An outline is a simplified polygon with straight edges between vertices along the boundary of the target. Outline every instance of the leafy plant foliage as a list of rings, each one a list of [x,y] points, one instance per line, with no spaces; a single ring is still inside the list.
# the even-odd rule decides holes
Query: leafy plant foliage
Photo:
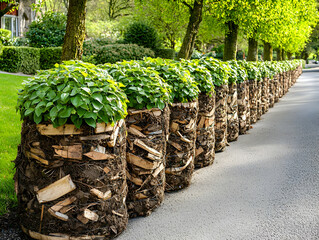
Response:
[[[157,72],[149,68],[142,67],[136,62],[133,61],[129,62],[125,62],[116,64],[106,64],[102,67],[105,69],[118,81],[125,85],[125,89],[124,89],[129,101],[128,106],[131,108],[141,109],[148,108],[146,109],[156,108],[163,109],[169,101],[169,87],[167,83],[161,78]]]
[[[123,85],[114,81],[112,77],[104,70],[98,68],[94,65],[77,61],[68,61],[60,65],[56,64],[56,68],[50,70],[42,71],[34,77],[24,82],[24,89],[20,91],[19,95],[17,108],[20,112],[22,119],[28,118],[38,124],[42,122],[52,122],[55,128],[71,121],[79,129],[83,123],[95,128],[97,122],[113,123],[125,117],[127,113],[126,96],[122,89]]]
[[[213,81],[215,86],[221,86],[225,84],[228,84],[228,82],[230,71],[228,64],[225,64],[225,63],[211,57],[209,58],[202,58],[199,63],[205,67],[209,70],[212,76]]]

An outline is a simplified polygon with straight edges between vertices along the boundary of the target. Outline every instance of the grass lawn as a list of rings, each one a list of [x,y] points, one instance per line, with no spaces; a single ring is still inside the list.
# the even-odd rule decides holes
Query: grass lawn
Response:
[[[0,92],[0,215],[6,212],[6,207],[16,204],[16,199],[14,189],[14,183],[13,179],[14,171],[14,163],[12,162],[16,157],[17,151],[17,147],[20,141],[21,124],[18,113],[17,114],[15,108],[17,101],[17,90],[22,86],[21,84],[23,80],[27,79],[27,77],[24,77],[6,74],[0,74],[0,85],[1,83]]]

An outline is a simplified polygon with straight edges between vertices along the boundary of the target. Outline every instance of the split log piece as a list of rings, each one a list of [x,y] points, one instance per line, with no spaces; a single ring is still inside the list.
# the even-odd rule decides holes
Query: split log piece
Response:
[[[37,198],[39,202],[39,203],[43,203],[55,200],[76,189],[76,187],[71,178],[69,174],[46,187],[37,191]]]
[[[76,135],[84,133],[82,131],[82,130],[76,128],[75,125],[71,124],[66,124],[62,126],[55,128],[54,128],[52,124],[47,125],[41,124],[37,124],[37,129],[41,135],[51,136],[54,135]]]
[[[168,174],[176,174],[174,173],[180,172],[187,168],[187,167],[191,162],[193,160],[193,156],[191,156],[184,166],[180,167],[176,167],[166,168],[165,173]]]
[[[175,132],[179,130],[179,124],[175,122],[172,122],[170,127],[170,131],[173,132]]]
[[[143,169],[152,170],[158,167],[158,162],[151,162],[144,159],[131,153],[127,153],[127,162],[136,166],[143,168]]]
[[[141,186],[143,184],[143,180],[142,179],[131,176],[131,174],[127,171],[126,170],[126,175],[128,180],[129,180],[135,184],[139,186]]]
[[[180,144],[179,146],[179,144],[172,141],[168,141],[168,143],[178,150],[181,151],[182,151],[182,148]]]
[[[96,140],[102,140],[110,138],[111,135],[103,134],[98,135],[84,136],[82,136],[79,138],[81,141]]]
[[[63,158],[67,158],[72,159],[82,160],[82,145],[80,144],[75,144],[77,145],[67,146],[61,146],[55,145],[51,146],[55,149],[55,153]]]
[[[116,157],[112,154],[105,154],[98,152],[97,152],[93,151],[95,152],[90,152],[83,154],[86,156],[92,159],[93,160],[98,160],[96,161],[102,160],[106,160],[113,159]]]
[[[40,158],[45,158],[46,157],[45,154],[41,149],[37,148],[30,148],[30,152],[36,155],[42,157]]]
[[[83,216],[88,219],[92,221],[98,221],[99,217],[98,214],[97,214],[94,212],[88,209],[85,209],[84,212]]]
[[[157,156],[160,157],[162,156],[162,154],[156,150],[148,146],[142,141],[138,139],[135,139],[134,142],[135,145],[147,151],[152,154]]]
[[[30,152],[27,152],[26,150],[25,154],[27,158],[31,158],[36,160],[45,165],[49,165],[49,161],[42,158]]]
[[[178,131],[177,130],[177,134],[181,139],[181,140],[187,143],[192,143],[192,141],[186,138]]]
[[[139,137],[146,138],[146,136],[141,132],[135,128],[131,127],[129,127],[127,131],[130,133]]]
[[[51,210],[56,211],[60,211],[61,208],[62,210],[62,208],[71,204],[77,199],[75,196],[71,196],[73,197],[69,197],[64,200],[57,203],[51,207],[50,208]]]
[[[94,188],[90,190],[90,193],[94,195],[103,200],[107,200],[111,198],[112,196],[112,194],[110,190],[109,190],[104,193],[97,189]]]
[[[112,131],[114,127],[111,124],[107,123],[108,124],[104,123],[97,123],[96,125],[96,129],[95,127],[94,131],[97,135],[99,133],[103,133],[107,132]]]

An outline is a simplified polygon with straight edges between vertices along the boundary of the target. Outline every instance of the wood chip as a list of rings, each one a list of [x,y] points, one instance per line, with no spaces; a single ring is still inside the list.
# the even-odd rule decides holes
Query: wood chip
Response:
[[[112,196],[112,194],[110,190],[109,190],[104,193],[102,192],[97,189],[94,188],[90,190],[90,193],[94,195],[103,200],[107,200],[111,198]]]
[[[111,171],[110,168],[106,167],[103,168],[103,169],[106,174],[107,174]]]
[[[187,125],[184,127],[188,129],[193,129],[194,128],[196,123],[194,119],[191,119]]]
[[[83,133],[81,129],[77,129],[74,124],[66,124],[62,126],[55,128],[54,128],[52,124],[47,125],[41,124],[37,124],[37,129],[40,133],[42,135],[48,135],[46,136],[55,135],[74,135],[81,134]]]
[[[139,200],[143,199],[147,199],[148,198],[145,194],[141,193],[137,193],[136,195],[135,193],[135,198],[139,199]]]
[[[38,148],[36,147],[40,147],[40,142],[34,142],[31,144],[32,146]]]
[[[68,221],[69,217],[66,215],[62,213],[53,211],[51,208],[47,211],[51,214],[51,215],[59,219],[64,221]]]
[[[186,138],[178,131],[176,132],[177,134],[181,139],[183,141],[187,143],[192,143],[192,141]]]
[[[184,166],[180,167],[176,167],[166,168],[165,173],[168,174],[176,174],[174,173],[180,172],[187,168],[190,163],[192,162],[193,158],[193,156],[191,156]]]
[[[110,140],[108,143],[109,148],[110,147],[114,147],[116,142],[120,127],[121,127],[124,122],[124,120],[122,119],[116,123],[113,129],[113,131],[111,135]]]
[[[161,116],[162,112],[161,110],[156,110],[158,111],[153,111],[152,114],[156,117],[157,117]]]
[[[89,219],[85,218],[83,214],[79,214],[77,217],[77,219],[83,223],[83,224],[87,224],[89,221]]]
[[[178,150],[181,151],[182,151],[182,147],[177,143],[170,141],[168,141],[168,143]]]
[[[170,131],[173,132],[175,132],[179,130],[179,124],[175,122],[172,122],[170,127]]]
[[[150,153],[148,153],[147,158],[148,158],[154,161],[162,161],[162,158],[154,155]]]
[[[95,152],[89,152],[84,154],[84,156],[86,156],[92,159],[93,160],[99,161],[100,160],[106,160],[113,159],[116,157],[112,154],[105,154],[97,152],[93,151]]]
[[[112,209],[112,213],[115,215],[119,216],[120,217],[124,217],[124,215],[117,212],[113,210]]]
[[[200,120],[197,126],[197,129],[200,129],[204,127],[205,121],[205,116],[202,116],[200,119]]]
[[[89,140],[102,140],[110,138],[111,135],[103,134],[98,135],[84,136],[81,136],[79,139],[84,141]]]
[[[55,149],[55,153],[63,158],[73,159],[82,160],[82,145],[80,144],[75,144],[77,145],[67,146],[61,146],[55,145],[51,146]]]
[[[156,162],[151,162],[133,154],[129,153],[127,153],[127,162],[136,166],[143,168],[143,169],[152,170],[158,167],[158,163]]]
[[[76,189],[76,187],[71,178],[70,175],[68,175],[64,177],[51,184],[44,188],[37,191],[37,198],[39,202],[39,203],[43,203],[55,200],[64,195]]]
[[[140,127],[133,124],[129,126],[132,128],[134,128],[140,131],[142,131],[144,129]]]
[[[68,212],[77,206],[74,205],[72,206],[66,206],[62,208],[61,209],[59,212],[64,214]]]
[[[108,123],[109,124],[103,123],[97,123],[96,126],[95,130],[94,130],[96,134],[101,133],[103,133],[108,132],[113,130],[113,126],[112,125]]]
[[[162,156],[162,154],[156,150],[148,146],[142,141],[138,139],[135,139],[134,144],[139,147],[151,153],[152,154],[157,156],[160,157]]]
[[[51,209],[56,212],[56,211],[60,211],[60,209],[62,209],[64,207],[69,205],[74,202],[77,198],[74,196],[70,197],[69,197],[64,200],[57,203],[53,206],[49,209]]]
[[[128,113],[129,115],[133,115],[147,112],[161,111],[161,110],[157,108],[154,108],[150,109],[146,109],[140,110],[132,109],[128,109]]]
[[[128,180],[132,182],[136,185],[141,186],[143,184],[143,180],[139,178],[134,177],[127,171],[126,170],[126,175]]]
[[[153,177],[156,178],[160,172],[164,169],[164,164],[161,164],[152,174]]]
[[[30,152],[36,155],[42,157],[40,158],[45,158],[46,157],[45,154],[41,149],[37,148],[30,148]]]
[[[127,131],[128,131],[128,133],[132,134],[139,137],[146,138],[146,136],[141,132],[135,128],[129,127]]]
[[[201,146],[200,148],[195,150],[195,157],[199,156],[203,151],[204,153],[204,150]]]
[[[96,220],[97,222],[99,218],[98,214],[97,214],[94,212],[88,209],[85,209],[84,212],[83,216],[88,219],[96,222]]]
[[[25,154],[27,158],[31,158],[36,160],[45,165],[49,165],[49,161],[42,158],[30,152],[26,151]]]

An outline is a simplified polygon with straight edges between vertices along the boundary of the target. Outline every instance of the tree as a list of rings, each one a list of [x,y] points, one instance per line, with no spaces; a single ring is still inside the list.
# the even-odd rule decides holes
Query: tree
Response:
[[[83,50],[82,50],[85,37],[85,26],[86,6],[87,0],[70,0],[69,3],[66,32],[64,39],[64,42],[62,50],[62,60],[81,59]]]
[[[0,10],[0,18],[9,12],[10,12],[18,8],[19,4],[19,1],[15,0],[3,0],[0,2],[4,2],[7,3],[6,7],[2,10]]]

